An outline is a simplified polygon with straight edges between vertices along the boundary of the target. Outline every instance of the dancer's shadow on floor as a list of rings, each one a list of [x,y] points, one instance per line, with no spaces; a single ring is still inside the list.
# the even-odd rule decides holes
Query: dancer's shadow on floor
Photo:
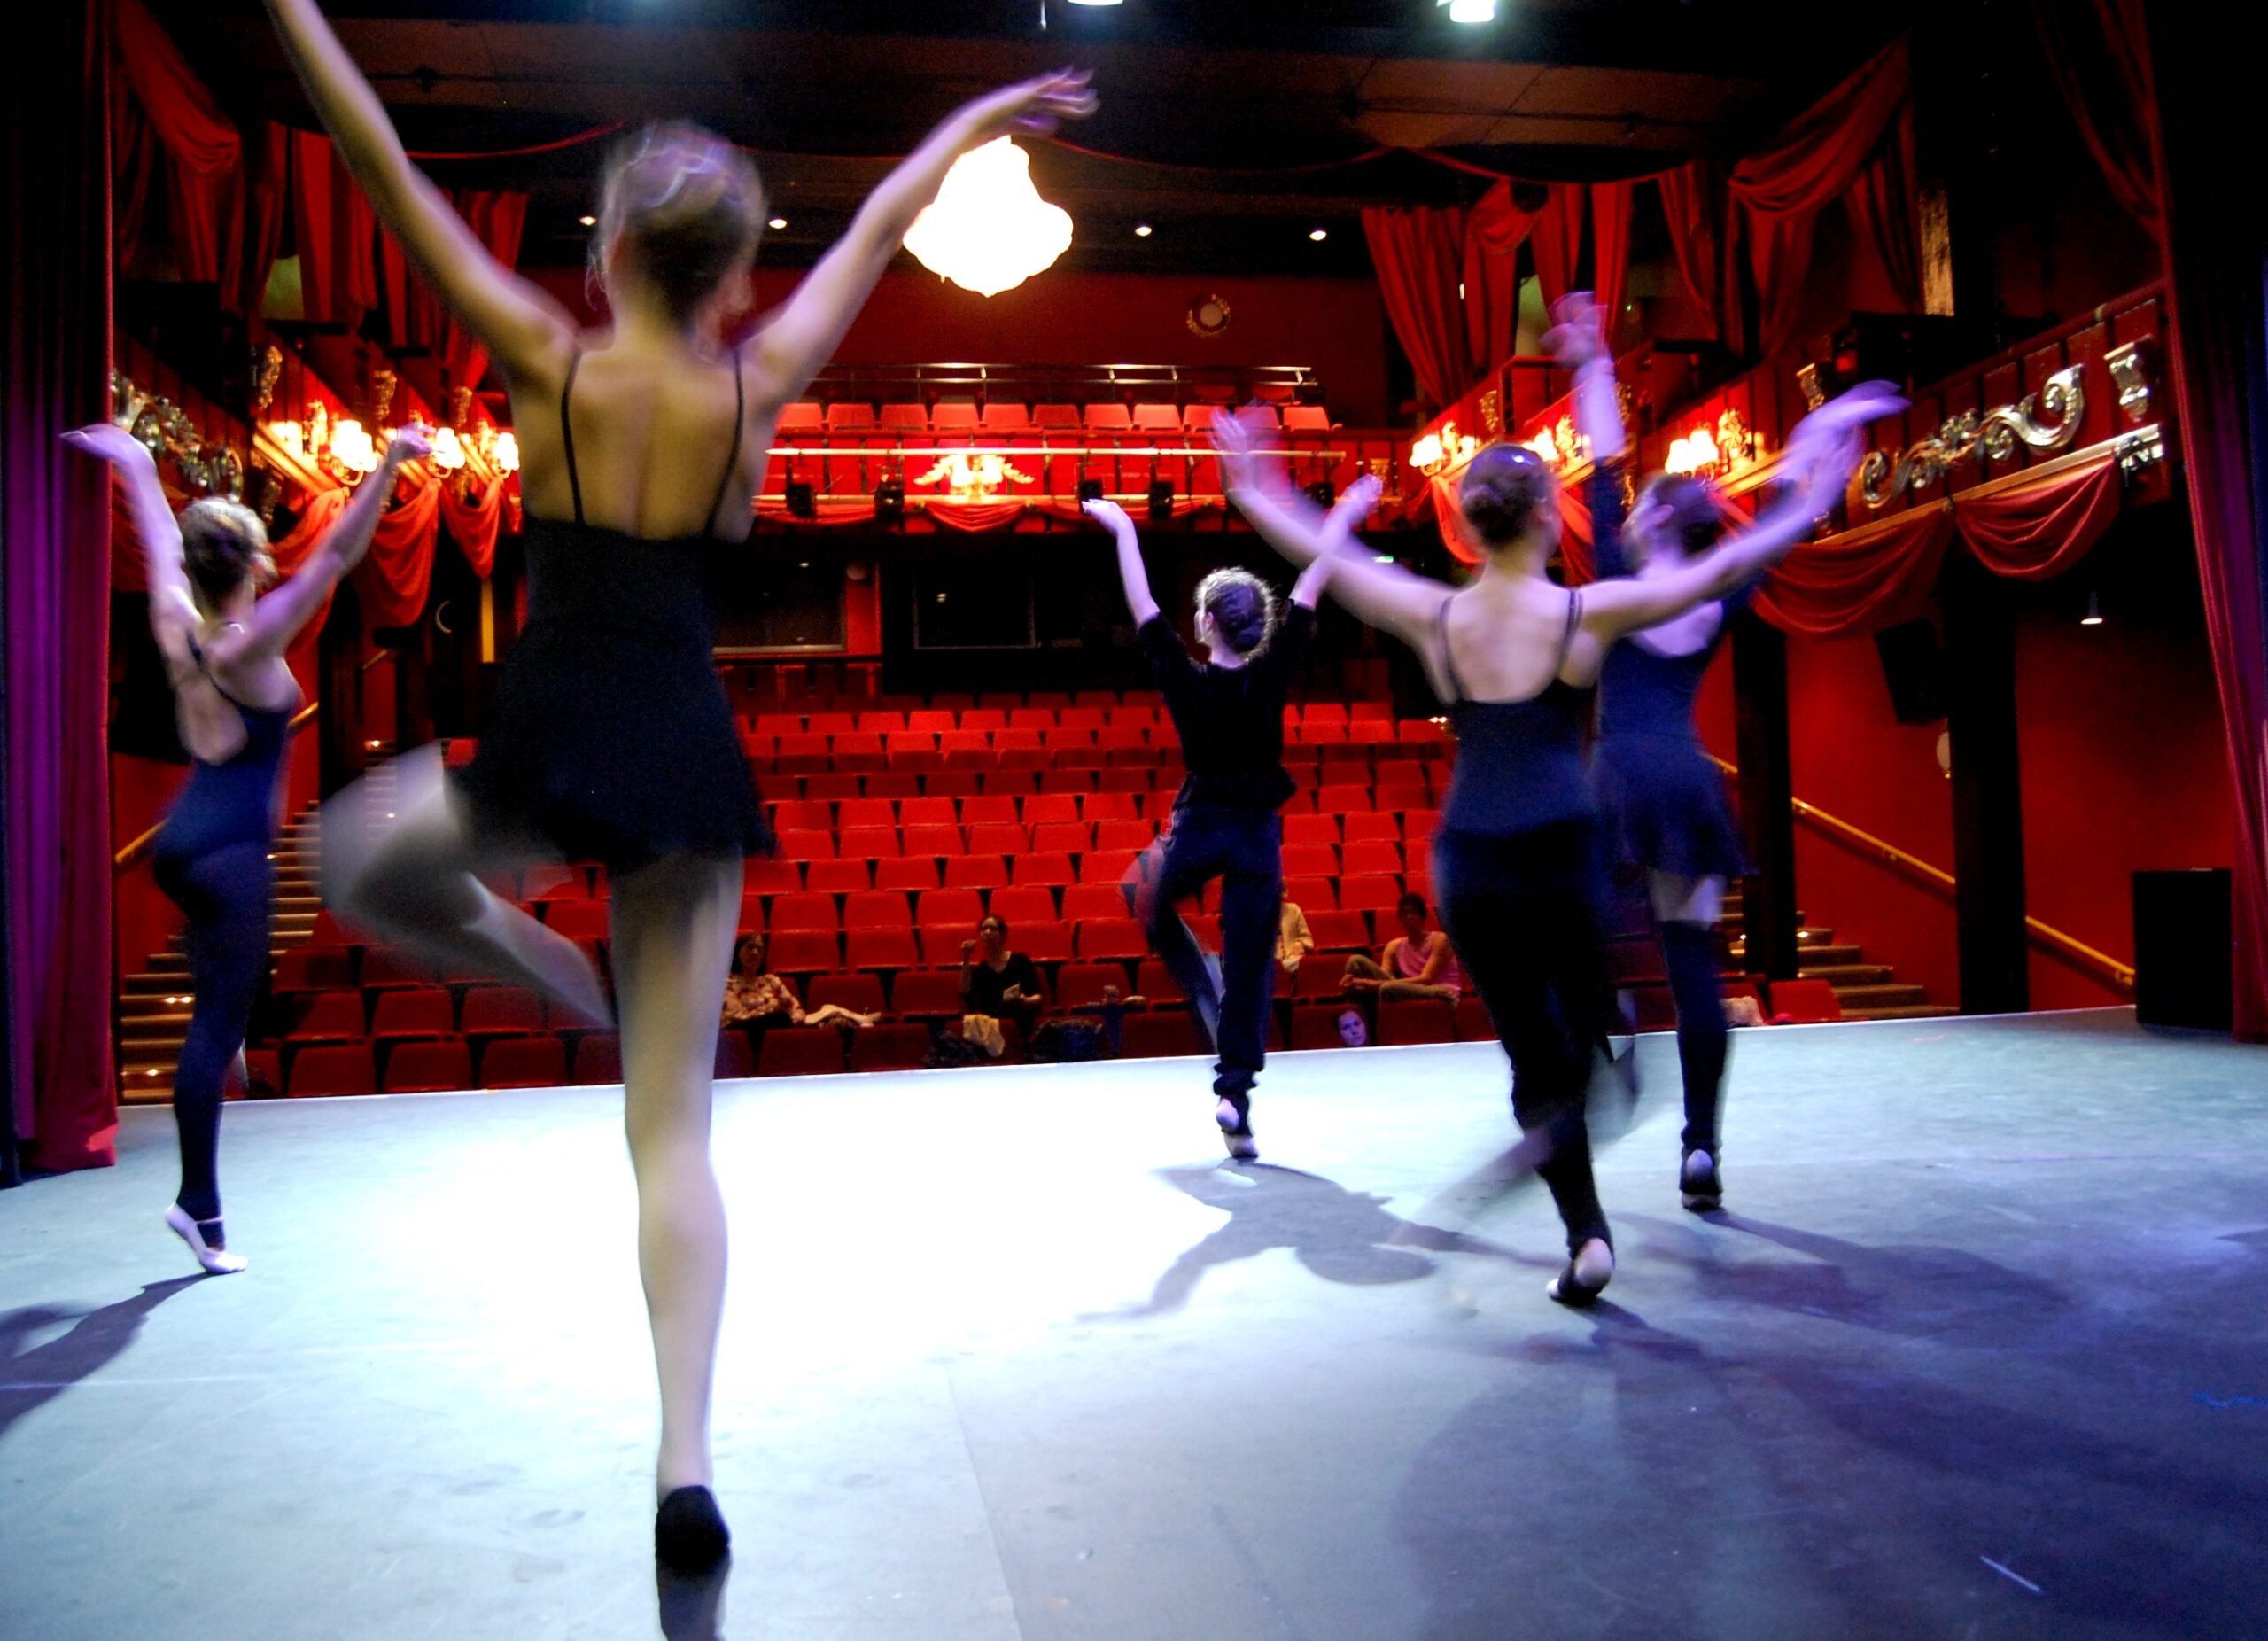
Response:
[[[1229,1221],[1180,1256],[1159,1279],[1146,1302],[1086,1319],[1132,1319],[1181,1310],[1208,1270],[1287,1248],[1308,1271],[1326,1280],[1350,1286],[1381,1286],[1421,1280],[1433,1272],[1435,1253],[1461,1252],[1510,1257],[1509,1251],[1478,1238],[1402,1219],[1385,1209],[1386,1198],[1348,1190],[1328,1178],[1279,1166],[1255,1164],[1160,1169],[1159,1176],[1200,1203],[1229,1213]]]
[[[52,1306],[29,1306],[0,1315],[0,1439],[4,1439],[15,1423],[116,1360],[135,1341],[146,1317],[163,1301],[206,1279],[201,1273],[145,1285],[137,1295],[88,1312]],[[40,1332],[76,1318],[70,1330],[43,1344],[27,1347],[27,1342]]]

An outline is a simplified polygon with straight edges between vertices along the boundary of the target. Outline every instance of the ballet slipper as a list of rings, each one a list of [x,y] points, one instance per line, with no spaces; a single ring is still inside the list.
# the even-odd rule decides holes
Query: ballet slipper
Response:
[[[244,1272],[249,1262],[241,1256],[228,1252],[222,1244],[222,1221],[218,1217],[198,1222],[177,1203],[168,1208],[163,1222],[183,1240],[204,1270],[209,1274],[230,1274]],[[209,1242],[203,1231],[209,1225],[214,1240]]]
[[[1611,1247],[1601,1238],[1591,1238],[1583,1244],[1559,1275],[1547,1286],[1547,1295],[1556,1302],[1571,1308],[1582,1309],[1591,1307],[1612,1279],[1614,1262]]]

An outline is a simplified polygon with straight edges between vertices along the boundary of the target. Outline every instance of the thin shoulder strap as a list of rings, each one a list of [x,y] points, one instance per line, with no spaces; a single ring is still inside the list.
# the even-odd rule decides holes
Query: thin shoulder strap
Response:
[[[742,349],[736,346],[733,354],[733,368],[735,390],[735,416],[732,437],[726,462],[708,517],[709,532],[713,535],[717,526],[717,517],[725,502],[740,458],[742,436],[744,425],[745,393]]]
[[[560,403],[560,413],[564,454],[572,499],[574,520],[578,525],[585,523],[583,502],[577,463],[571,423],[571,392],[579,366],[581,353],[579,346],[572,351],[563,380]]]
[[[1439,645],[1441,673],[1452,690],[1449,704],[1455,704],[1465,699],[1468,694],[1456,671],[1451,653],[1447,623],[1449,607],[1453,598],[1452,595],[1444,596],[1438,606],[1435,624]]]
[[[1566,619],[1553,670],[1555,681],[1565,665],[1580,624],[1581,610],[1581,595],[1580,589],[1570,589]]]

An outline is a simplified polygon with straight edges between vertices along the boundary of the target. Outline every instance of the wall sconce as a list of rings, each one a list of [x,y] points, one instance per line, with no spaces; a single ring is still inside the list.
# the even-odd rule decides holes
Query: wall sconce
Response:
[[[464,468],[467,463],[466,453],[454,428],[444,425],[435,430],[430,460],[435,467],[445,472],[454,473]]]
[[[518,472],[520,466],[520,455],[516,435],[509,431],[501,431],[497,433],[492,454],[492,460],[498,471],[507,475]]]
[[[1697,426],[1689,436],[1674,439],[1664,463],[1665,471],[1674,476],[1689,477],[1715,471],[1721,460],[1721,454],[1709,429]]]

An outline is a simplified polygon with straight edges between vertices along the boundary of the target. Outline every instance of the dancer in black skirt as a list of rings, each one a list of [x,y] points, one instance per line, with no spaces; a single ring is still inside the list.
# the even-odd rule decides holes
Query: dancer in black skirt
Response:
[[[203,499],[174,515],[150,453],[124,429],[105,423],[66,434],[66,443],[109,463],[120,477],[144,556],[151,627],[175,694],[179,731],[194,765],[157,836],[153,859],[157,883],[184,914],[194,1004],[175,1076],[174,1103],[181,1156],[181,1190],[164,1218],[208,1273],[240,1272],[248,1262],[227,1248],[217,1172],[217,1145],[228,1070],[239,1062],[250,1015],[268,968],[278,777],[300,693],[284,657],[291,643],[366,551],[402,465],[431,452],[424,429],[403,427],[335,526],[291,579],[263,597],[259,590],[274,574],[266,530],[257,514],[223,499]]]
[[[1745,606],[1756,586],[1753,579],[1658,626],[1631,634],[1610,651],[1602,667],[1593,772],[1609,845],[1615,859],[1644,871],[1675,1009],[1685,1115],[1678,1186],[1684,1208],[1700,1213],[1721,1207],[1720,1089],[1728,1052],[1715,932],[1728,879],[1744,871],[1744,853],[1720,773],[1701,743],[1693,716],[1696,695],[1736,611]],[[1575,428],[1589,442],[1597,471],[1609,477],[1594,505],[1596,575],[1601,580],[1674,575],[1717,546],[1726,519],[1713,487],[1697,479],[1656,473],[1642,486],[1627,525],[1613,527],[1621,509],[1620,471],[1627,452],[1612,359],[1589,292],[1575,292],[1556,306],[1550,345],[1575,374]]]
[[[1052,74],[995,93],[953,113],[882,183],[788,301],[739,350],[717,344],[742,307],[766,206],[754,167],[729,143],[687,125],[656,126],[628,140],[608,166],[593,247],[612,317],[610,330],[586,337],[551,295],[499,265],[408,158],[382,107],[312,0],[268,0],[285,47],[344,159],[420,271],[490,350],[509,379],[523,461],[531,607],[475,760],[460,782],[403,813],[372,852],[326,823],[325,894],[356,918],[475,970],[543,987],[563,1010],[604,1021],[606,996],[579,950],[486,889],[477,875],[543,858],[596,858],[609,868],[630,1145],[640,1202],[639,1246],[662,1403],[656,1550],[664,1564],[693,1570],[721,1561],[729,1539],[710,1487],[709,1410],[726,1274],[726,1217],[708,1155],[713,1046],[740,904],[742,856],[770,841],[713,660],[712,574],[752,528],[751,502],[781,407],[804,393],[959,157],[1014,130],[1045,131],[1095,106],[1083,76]]]
[[[1334,595],[1363,620],[1399,636],[1417,651],[1446,704],[1459,751],[1434,842],[1433,875],[1443,924],[1498,1030],[1514,1073],[1512,1096],[1522,1156],[1545,1180],[1565,1226],[1569,1262],[1546,1291],[1563,1304],[1590,1304],[1612,1276],[1612,1236],[1593,1182],[1585,1104],[1607,990],[1592,805],[1582,747],[1592,687],[1611,642],[1728,592],[1790,550],[1856,467],[1856,427],[1899,407],[1887,390],[1870,386],[1816,414],[1792,434],[1784,458],[1796,494],[1753,531],[1670,575],[1611,582],[1572,593],[1549,580],[1545,567],[1560,533],[1557,478],[1532,451],[1511,443],[1485,447],[1466,468],[1458,496],[1464,523],[1486,552],[1483,572],[1460,590],[1346,554],[1332,582]],[[1236,502],[1270,544],[1301,566],[1332,548],[1313,517],[1258,449],[1258,425],[1224,419],[1216,433]]]
[[[1215,1070],[1216,1119],[1230,1156],[1248,1162],[1259,1155],[1250,1120],[1251,1091],[1264,1063],[1282,890],[1280,807],[1296,789],[1282,762],[1282,717],[1287,694],[1314,632],[1316,607],[1340,557],[1334,551],[1319,555],[1303,570],[1280,620],[1268,584],[1242,570],[1216,571],[1197,588],[1196,634],[1208,658],[1193,662],[1151,593],[1135,525],[1117,503],[1095,499],[1084,509],[1113,533],[1126,601],[1182,743],[1187,774],[1176,800],[1170,830],[1145,854],[1128,878],[1129,897],[1155,949],[1182,988],[1202,1036],[1219,1055]],[[1216,962],[1204,953],[1176,907],[1216,877],[1222,879],[1222,953]],[[1341,542],[1374,504],[1379,483],[1368,477],[1351,486],[1323,525],[1328,541]]]

